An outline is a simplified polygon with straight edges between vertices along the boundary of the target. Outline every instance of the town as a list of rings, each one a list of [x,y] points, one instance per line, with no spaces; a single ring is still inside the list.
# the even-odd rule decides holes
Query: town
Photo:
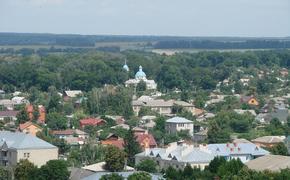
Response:
[[[261,1],[243,0],[169,0],[0,0],[0,180],[290,180],[290,0],[265,0]]]
[[[30,57],[16,56],[12,59],[7,60],[7,55],[1,56],[1,73],[0,150],[1,177],[19,179],[40,179],[70,179],[75,180],[135,178],[142,177],[149,179],[203,179],[222,178],[229,179],[243,177],[246,173],[249,179],[269,177],[276,178],[288,176],[290,172],[290,138],[289,134],[290,130],[289,106],[290,100],[289,69],[290,50],[279,51],[235,52],[230,53],[218,52],[202,52],[195,54],[158,55],[153,53],[127,52],[115,60],[107,61],[116,55],[108,53],[80,53],[78,57],[62,55],[54,55]],[[142,57],[146,54],[148,59],[143,62]],[[50,64],[54,58],[58,63]],[[275,56],[275,61],[271,61],[271,56]],[[208,65],[204,67],[204,60]],[[174,63],[179,63],[178,68]]]

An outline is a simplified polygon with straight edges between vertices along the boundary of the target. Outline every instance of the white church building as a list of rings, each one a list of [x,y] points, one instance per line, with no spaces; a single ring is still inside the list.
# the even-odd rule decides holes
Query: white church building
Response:
[[[140,81],[144,81],[146,84],[146,88],[150,90],[154,90],[157,89],[157,85],[154,80],[149,80],[146,78],[146,74],[143,72],[142,67],[143,66],[139,66],[139,70],[135,75],[135,79],[130,79],[125,82],[125,85],[126,87],[131,86],[137,86],[137,85]],[[123,67],[124,70],[129,71],[129,68],[125,62],[125,65]]]

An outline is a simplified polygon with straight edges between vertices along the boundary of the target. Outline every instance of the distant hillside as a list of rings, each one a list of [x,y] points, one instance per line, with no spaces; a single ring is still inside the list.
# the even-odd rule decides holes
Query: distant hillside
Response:
[[[164,49],[186,49],[190,48],[199,49],[254,49],[277,48],[290,48],[290,37],[282,38],[255,38],[233,37],[187,37],[165,36],[142,36],[108,35],[83,35],[61,34],[48,34],[26,33],[0,33],[0,46],[11,45],[48,45],[52,46],[57,45],[73,47],[94,47],[95,43],[102,42],[142,42],[149,43],[146,45],[153,48]]]

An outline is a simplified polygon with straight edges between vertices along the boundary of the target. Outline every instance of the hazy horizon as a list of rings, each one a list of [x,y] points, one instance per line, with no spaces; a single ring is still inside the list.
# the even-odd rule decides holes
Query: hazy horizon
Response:
[[[117,1],[111,0],[0,0],[0,32],[31,33],[68,34],[93,35],[163,36],[204,37],[290,37],[290,0],[221,0],[214,2],[211,0],[185,0],[181,1],[173,0],[169,2],[165,0],[142,0],[138,1],[130,0],[121,0]]]

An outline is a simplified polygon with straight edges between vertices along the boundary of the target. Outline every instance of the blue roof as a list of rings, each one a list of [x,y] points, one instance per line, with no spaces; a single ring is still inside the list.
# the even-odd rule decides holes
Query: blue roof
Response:
[[[181,117],[174,117],[172,118],[171,118],[167,120],[166,121],[166,122],[171,123],[193,123],[193,121],[191,121],[185,118]]]
[[[1,146],[5,143],[7,144],[8,148],[21,149],[44,149],[57,148],[57,147],[32,135],[18,132],[0,131],[0,146]]]
[[[146,74],[143,72],[142,67],[143,66],[139,66],[139,71],[135,74],[135,78],[138,79],[146,78]]]
[[[129,71],[129,68],[127,64],[124,64],[123,67],[124,70]]]

